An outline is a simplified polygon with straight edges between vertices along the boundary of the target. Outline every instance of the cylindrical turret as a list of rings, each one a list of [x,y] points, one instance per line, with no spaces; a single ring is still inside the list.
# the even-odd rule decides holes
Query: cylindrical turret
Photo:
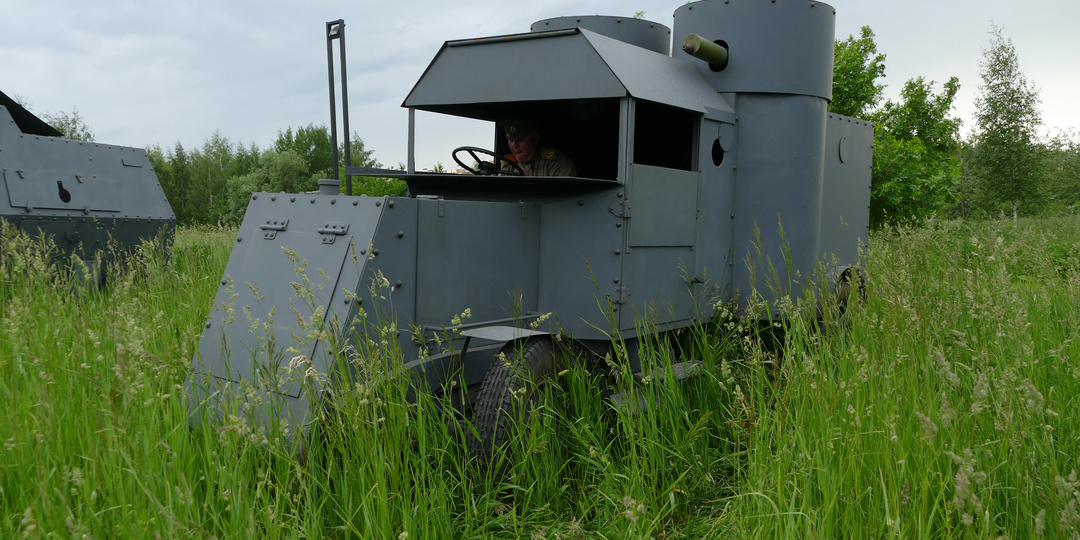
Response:
[[[695,34],[708,41],[722,41],[729,52],[729,63],[722,71],[714,72],[706,63],[694,62],[718,92],[743,92],[801,94],[831,99],[835,17],[835,10],[827,4],[804,0],[708,0],[687,4],[676,10],[674,16],[674,37],[679,41],[689,34]],[[686,55],[675,50],[676,57]]]
[[[826,4],[804,0],[708,0],[685,5],[675,12],[674,34],[677,40],[694,33],[689,45],[699,44],[694,58],[679,50],[673,53],[690,61],[718,92],[732,95],[737,121],[738,140],[735,198],[733,286],[744,300],[749,293],[752,282],[770,300],[772,295],[763,289],[769,266],[777,270],[782,290],[798,295],[815,269],[820,254],[820,231],[827,107],[831,97],[835,9]],[[719,49],[726,51],[726,65],[717,65]],[[747,257],[752,259],[753,275],[746,264]],[[760,232],[761,246],[754,245]]]

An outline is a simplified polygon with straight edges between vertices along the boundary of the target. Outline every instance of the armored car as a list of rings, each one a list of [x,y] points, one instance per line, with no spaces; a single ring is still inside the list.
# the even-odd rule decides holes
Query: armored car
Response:
[[[409,160],[406,172],[346,167],[346,175],[396,176],[408,182],[406,197],[350,196],[329,180],[320,194],[253,193],[195,359],[188,388],[197,418],[221,415],[219,403],[241,386],[278,404],[245,407],[253,425],[274,426],[283,418],[304,423],[323,403],[334,376],[315,377],[313,384],[279,377],[290,365],[307,365],[310,373],[331,374],[341,363],[351,379],[364,380],[361,342],[377,342],[388,335],[421,387],[437,393],[461,390],[460,408],[471,411],[481,439],[474,447],[483,455],[507,439],[505,409],[561,365],[553,335],[601,356],[617,342],[625,360],[638,370],[637,345],[642,338],[683,328],[711,317],[719,302],[776,301],[799,296],[817,275],[839,276],[859,259],[858,248],[867,238],[873,128],[867,121],[830,114],[835,10],[827,4],[802,0],[705,0],[677,8],[672,27],[640,19],[602,16],[560,17],[538,21],[525,33],[445,42],[402,103],[409,113]],[[490,122],[491,149],[458,148],[456,159],[471,172],[456,174],[416,172],[414,159],[417,110]],[[576,164],[575,176],[530,176],[508,163],[507,118],[524,119],[537,127],[545,147],[557,148]],[[511,361],[493,361],[501,351]]]

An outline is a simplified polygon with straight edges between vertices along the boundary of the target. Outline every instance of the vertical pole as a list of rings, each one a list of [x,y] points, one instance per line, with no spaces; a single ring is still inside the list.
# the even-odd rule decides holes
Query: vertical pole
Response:
[[[340,57],[341,89],[343,134],[344,138],[346,192],[347,195],[352,195],[352,177],[348,172],[351,165],[351,153],[350,149],[351,133],[349,129],[348,100],[347,83],[346,60],[345,29],[345,24],[343,20],[339,21],[338,32]]]
[[[409,106],[408,110],[408,114],[407,165],[407,174],[415,174],[415,161],[414,157],[415,143],[415,108]]]
[[[336,36],[336,30],[335,26],[343,23],[341,19],[326,23],[327,54],[328,64],[329,93],[331,118],[330,119],[332,152],[332,167],[334,180],[339,180],[339,173],[337,149],[336,97],[335,96],[335,83],[332,48],[332,43]]]

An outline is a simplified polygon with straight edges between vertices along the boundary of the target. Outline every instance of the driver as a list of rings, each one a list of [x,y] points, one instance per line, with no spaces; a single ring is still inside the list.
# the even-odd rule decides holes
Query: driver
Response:
[[[556,148],[539,146],[540,134],[535,126],[527,121],[519,119],[505,119],[499,123],[505,131],[511,152],[506,158],[520,166],[526,176],[577,176],[576,166],[568,156]],[[513,166],[504,162],[500,168],[505,171],[513,171]]]

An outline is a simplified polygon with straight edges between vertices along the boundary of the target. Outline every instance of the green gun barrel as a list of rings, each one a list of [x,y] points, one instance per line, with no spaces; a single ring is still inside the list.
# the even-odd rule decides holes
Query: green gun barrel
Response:
[[[713,67],[717,69],[722,69],[727,64],[728,58],[728,51],[725,46],[715,43],[695,34],[687,34],[682,41],[682,50],[694,57],[705,61]]]

